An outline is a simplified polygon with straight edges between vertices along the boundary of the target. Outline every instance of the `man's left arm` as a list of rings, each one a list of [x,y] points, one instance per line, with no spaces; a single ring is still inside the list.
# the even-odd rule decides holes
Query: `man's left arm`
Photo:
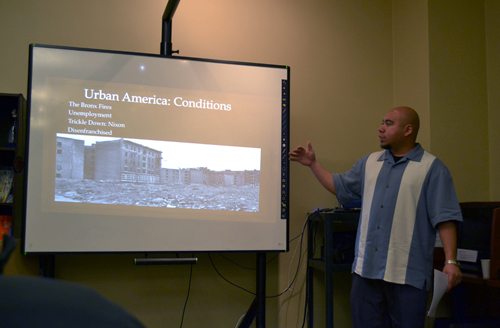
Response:
[[[457,260],[457,234],[456,225],[454,221],[446,221],[438,224],[437,227],[440,238],[443,245],[445,256],[445,263],[449,260]],[[448,275],[448,282],[447,291],[450,291],[454,287],[460,283],[462,278],[462,274],[458,266],[451,263],[446,263],[442,271]]]

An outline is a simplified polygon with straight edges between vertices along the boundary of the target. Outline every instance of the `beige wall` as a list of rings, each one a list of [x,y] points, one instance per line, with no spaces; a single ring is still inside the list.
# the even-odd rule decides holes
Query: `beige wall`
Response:
[[[421,122],[421,126],[418,137],[419,141],[425,149],[430,150],[430,100],[429,77],[429,48],[428,25],[428,9],[427,0],[401,0],[399,1],[393,1],[393,44],[394,60],[393,64],[394,88],[394,106],[406,105],[418,110]]]
[[[488,120],[489,136],[489,149],[490,195],[490,200],[496,200],[500,199],[500,91],[500,59],[498,54],[500,53],[500,2],[496,0],[485,0],[486,26],[486,41],[487,63],[488,103],[488,110],[489,116]]]
[[[485,10],[483,1],[453,1],[429,1],[429,21],[431,113],[431,150],[447,164],[453,175],[460,201],[477,201],[489,199],[489,149],[486,56],[485,21]]]
[[[499,110],[498,85],[499,6],[494,0],[486,0],[486,6],[497,14],[486,14],[482,1],[453,1],[453,6],[446,0],[388,0],[274,1],[182,0],[178,8],[173,23],[173,46],[184,56],[290,65],[291,69],[291,147],[311,140],[323,165],[333,172],[344,172],[361,156],[378,149],[377,129],[386,111],[395,105],[411,105],[420,112],[422,120],[420,142],[439,157],[452,169],[460,200],[496,200],[500,197]],[[28,44],[37,43],[149,53],[159,53],[161,34],[161,19],[167,0],[136,1],[132,0],[59,0],[45,1],[0,1],[0,32],[2,36],[0,51],[0,92],[27,93]],[[150,327],[178,327],[185,299],[189,274],[189,267],[133,267],[131,255],[57,256],[57,277],[89,285],[128,309]],[[192,286],[184,327],[233,327],[251,304],[253,296],[226,283],[214,272],[207,254],[198,254],[200,261],[194,268]],[[293,164],[291,170],[290,238],[300,235],[307,212],[316,208],[337,206],[335,198],[321,188],[307,169]],[[301,327],[304,305],[304,262],[294,289],[281,298],[267,300],[267,327]],[[274,295],[285,289],[292,278],[298,261],[297,241],[292,241],[289,252],[270,263],[268,269],[268,295]],[[237,267],[215,254],[214,259],[219,270],[232,281],[248,289],[255,288],[255,272]],[[336,286],[343,291],[336,294],[336,325],[349,328],[348,274],[336,277]],[[230,258],[247,266],[255,266],[254,254],[229,254]]]

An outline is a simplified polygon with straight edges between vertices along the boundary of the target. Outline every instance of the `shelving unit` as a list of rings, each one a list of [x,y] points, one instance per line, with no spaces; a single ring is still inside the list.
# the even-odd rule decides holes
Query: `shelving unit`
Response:
[[[357,210],[346,210],[341,209],[311,214],[308,223],[308,253],[306,286],[307,289],[306,296],[308,308],[308,328],[314,327],[314,288],[313,284],[315,271],[319,270],[324,272],[325,280],[325,327],[330,328],[334,328],[334,306],[333,302],[334,296],[333,284],[334,274],[341,272],[350,272],[354,254],[355,235],[357,230],[360,212]]]
[[[19,239],[21,235],[23,203],[23,178],[25,147],[25,127],[26,101],[22,94],[10,94],[0,93],[0,169],[6,169],[14,171],[14,177],[10,193],[14,196],[12,202],[6,203],[0,203],[0,215],[9,215],[13,217],[12,230],[12,234]],[[10,137],[14,125],[14,129],[13,138]]]

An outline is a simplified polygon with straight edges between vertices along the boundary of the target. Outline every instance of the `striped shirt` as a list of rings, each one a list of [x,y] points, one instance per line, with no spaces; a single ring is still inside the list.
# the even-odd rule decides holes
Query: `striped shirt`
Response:
[[[462,221],[461,212],[450,172],[440,160],[417,144],[413,150],[396,163],[389,150],[372,153],[356,162],[352,169],[344,174],[334,174],[333,177],[338,199],[341,204],[361,198],[362,206],[356,240],[355,255],[352,271],[365,278],[382,280],[393,283],[410,285],[417,288],[429,290],[432,272],[434,250],[436,235],[436,227],[437,223],[453,220]]]

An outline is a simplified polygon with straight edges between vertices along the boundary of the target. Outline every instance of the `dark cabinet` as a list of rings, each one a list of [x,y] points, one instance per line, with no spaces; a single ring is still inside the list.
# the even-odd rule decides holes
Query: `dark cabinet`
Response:
[[[11,218],[11,234],[19,239],[22,231],[22,213],[24,208],[23,185],[24,155],[25,157],[25,129],[26,101],[22,94],[10,94],[0,93],[0,168],[2,179],[2,186],[0,200],[0,214],[2,221],[2,225]]]

